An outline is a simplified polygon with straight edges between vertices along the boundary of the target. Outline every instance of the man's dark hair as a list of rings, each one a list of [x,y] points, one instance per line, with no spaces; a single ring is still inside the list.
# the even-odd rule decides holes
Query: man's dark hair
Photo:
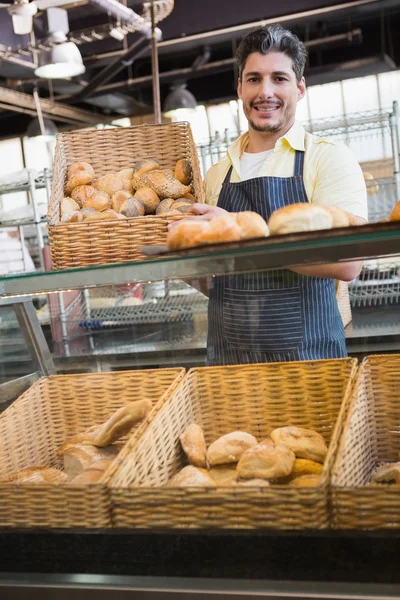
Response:
[[[292,65],[298,84],[303,75],[307,57],[307,51],[304,45],[295,34],[279,25],[270,25],[272,26],[260,28],[246,35],[241,41],[237,51],[237,60],[240,80],[247,60],[250,54],[257,52],[265,55],[271,52],[280,52],[286,54],[292,61]]]

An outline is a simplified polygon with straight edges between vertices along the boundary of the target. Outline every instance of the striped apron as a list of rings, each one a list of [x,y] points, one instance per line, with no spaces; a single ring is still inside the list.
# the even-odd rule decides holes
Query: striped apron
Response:
[[[305,276],[286,270],[271,270],[258,273],[213,277],[209,303],[207,352],[208,364],[213,365],[291,361],[347,357],[343,324],[338,308],[334,279]],[[217,206],[230,212],[255,211],[268,221],[274,210],[293,204],[308,202],[303,180],[304,152],[296,151],[294,176],[289,178],[277,177],[260,177],[237,183],[230,183],[232,166],[224,179]]]

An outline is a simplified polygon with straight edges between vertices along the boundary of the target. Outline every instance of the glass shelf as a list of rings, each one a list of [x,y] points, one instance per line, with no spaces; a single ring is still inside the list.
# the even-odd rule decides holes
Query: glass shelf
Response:
[[[140,261],[58,271],[8,275],[0,277],[0,297],[34,295],[42,293],[130,283],[149,282],[172,279],[181,279],[284,268],[290,266],[365,259],[380,256],[400,255],[400,223],[392,222],[350,228],[285,235],[254,240],[201,247],[174,253],[162,254],[156,257]]]

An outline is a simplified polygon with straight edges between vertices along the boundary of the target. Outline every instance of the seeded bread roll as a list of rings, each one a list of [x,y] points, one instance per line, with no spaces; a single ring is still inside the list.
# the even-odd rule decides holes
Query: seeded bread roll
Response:
[[[332,216],[324,207],[312,205],[308,203],[299,203],[286,206],[274,212],[271,216],[268,223],[269,229],[271,235],[288,234],[298,232],[331,229],[333,224],[333,220]]]
[[[255,437],[248,433],[240,431],[236,431],[222,436],[210,445],[207,452],[207,458],[210,465],[211,466],[234,463],[238,462],[244,452],[252,446],[257,445],[257,441]]]
[[[60,211],[61,209],[61,223],[64,223],[70,221],[72,216],[74,212],[78,211],[80,208],[79,204],[71,198],[65,197],[61,202]]]
[[[136,162],[133,167],[132,185],[135,190],[139,187],[138,183],[141,177],[145,174],[151,171],[155,170],[160,169],[160,165],[156,160],[152,159],[147,159]]]
[[[175,176],[182,184],[187,185],[191,183],[193,175],[191,166],[190,162],[184,159],[182,159],[177,161],[175,169]]]
[[[93,175],[85,171],[78,171],[68,179],[65,188],[65,192],[67,196],[70,196],[75,188],[81,185],[86,185],[92,183],[93,179]]]
[[[294,452],[297,458],[305,458],[316,462],[323,463],[327,454],[327,447],[323,437],[318,433],[313,430],[294,426],[290,426],[275,429],[270,435],[274,443],[286,446]]]
[[[198,468],[193,466],[186,466],[171,479],[168,484],[168,487],[216,487],[216,483],[210,476],[207,470]]]
[[[106,193],[111,197],[117,192],[124,189],[124,182],[122,178],[113,174],[109,174],[102,177],[93,180],[92,185],[98,190]]]
[[[111,200],[109,196],[105,192],[101,192],[96,190],[96,193],[92,195],[83,202],[82,208],[94,208],[95,210],[100,212],[105,210],[111,208]]]
[[[149,187],[157,194],[160,199],[168,198],[172,198],[176,199],[180,198],[185,194],[191,191],[191,188],[182,184],[171,174],[157,170],[146,173],[140,177],[137,183],[136,189],[143,187]]]
[[[130,192],[132,195],[133,191],[132,179],[133,175],[133,168],[126,168],[117,172],[116,175],[122,179],[124,184],[124,190]]]
[[[175,200],[171,198],[167,198],[160,202],[156,209],[156,215],[163,214],[170,212],[171,206]]]
[[[113,195],[112,200],[112,205],[114,210],[118,213],[120,213],[127,218],[130,218],[142,216],[145,214],[145,208],[143,204],[139,199],[132,197],[130,193],[124,190],[122,190]]]
[[[90,200],[100,194],[104,197],[105,192],[101,192],[91,185],[83,185],[75,188],[70,196],[80,205],[81,209],[89,199]]]
[[[205,468],[207,467],[207,450],[203,430],[199,425],[193,423],[187,427],[183,434],[180,436],[180,440],[183,450],[188,458],[188,462],[193,466]]]
[[[193,207],[192,209],[194,203],[187,199],[181,198],[174,201],[170,208],[171,211],[178,212],[183,214],[188,213],[192,213],[193,209]]]
[[[243,479],[253,479],[257,478],[264,479],[274,479],[289,476],[292,470],[295,460],[295,455],[291,450],[284,446],[278,446],[270,447],[264,444],[257,444],[248,449],[241,457],[237,466],[238,476]]]
[[[89,173],[94,179],[95,173],[93,167],[89,163],[82,161],[78,161],[71,164],[67,171],[67,179],[69,179],[74,175],[79,172],[83,171]]]
[[[160,203],[160,199],[154,190],[148,187],[144,187],[137,189],[133,197],[140,200],[143,205],[145,210],[145,214],[154,214],[157,208]]]

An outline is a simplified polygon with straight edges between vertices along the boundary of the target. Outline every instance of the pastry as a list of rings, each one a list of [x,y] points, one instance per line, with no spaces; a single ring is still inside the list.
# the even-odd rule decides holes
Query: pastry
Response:
[[[117,192],[124,189],[124,182],[122,178],[113,174],[109,174],[93,180],[92,185],[98,190],[106,193],[111,197]]]
[[[244,452],[258,443],[255,437],[248,433],[240,431],[235,431],[220,437],[209,446],[207,453],[208,462],[210,466],[221,465],[238,462]]]
[[[304,475],[312,475],[310,474],[320,475],[323,469],[323,465],[315,461],[301,458],[296,458],[291,475],[293,477],[298,477]]]
[[[145,214],[154,214],[157,208],[160,203],[160,199],[156,193],[151,189],[147,187],[144,187],[137,189],[133,197],[137,199],[143,204],[145,210]]]
[[[74,175],[79,172],[83,171],[88,173],[92,175],[93,178],[95,174],[93,167],[87,162],[82,161],[78,161],[71,164],[67,171],[67,179],[69,179]]]
[[[396,463],[391,463],[385,464],[380,467],[372,474],[371,481],[373,483],[393,483],[400,484],[400,462]]]
[[[151,171],[160,169],[159,163],[153,159],[147,159],[136,162],[133,167],[132,181],[132,185],[134,190],[138,189],[138,183],[141,177],[145,174]]]
[[[69,197],[65,197],[61,202],[60,210],[61,214],[61,223],[64,223],[70,221],[72,216],[74,212],[79,211],[80,207],[76,201]]]
[[[320,475],[314,474],[309,474],[307,475],[303,475],[291,480],[289,483],[289,486],[294,487],[315,487],[321,484],[321,479]]]
[[[185,185],[189,185],[191,183],[193,175],[191,166],[190,162],[184,159],[182,159],[177,161],[174,174],[175,174],[176,179],[180,182]]]
[[[236,468],[236,463],[231,465],[223,465],[211,467],[209,474],[216,483],[218,487],[228,487],[236,484],[238,475]]]
[[[118,448],[114,446],[110,446],[103,448],[98,448],[94,446],[83,445],[78,444],[66,447],[63,454],[64,466],[64,472],[70,477],[74,477],[86,469],[95,462],[102,460],[112,460],[119,452]]]
[[[327,451],[327,447],[323,438],[320,434],[312,430],[299,427],[290,426],[275,429],[271,434],[271,438],[276,445],[280,444],[288,447],[294,452],[297,458],[304,458],[318,462],[323,463],[326,457]]]
[[[254,238],[265,237],[269,235],[269,230],[268,226],[266,222],[262,216],[252,211],[244,211],[242,212],[236,213],[236,221],[239,227],[240,231],[240,238],[241,240]]]
[[[160,199],[169,198],[174,198],[176,199],[181,197],[185,194],[190,191],[191,188],[180,183],[172,174],[160,171],[161,170],[156,170],[145,173],[137,181],[136,189],[143,187],[149,187],[155,192]]]
[[[237,466],[237,470],[240,478],[245,479],[253,479],[257,478],[264,479],[274,479],[288,476],[292,471],[295,460],[295,455],[289,448],[279,445],[272,447],[266,444],[258,444],[249,449],[242,455]]]
[[[205,468],[207,467],[207,450],[203,430],[199,425],[194,423],[189,425],[180,437],[181,444],[190,464],[194,466]]]
[[[70,196],[75,188],[79,186],[84,185],[90,184],[93,180],[93,176],[91,173],[84,171],[78,171],[69,178],[68,178],[67,182],[65,186],[65,191],[67,196]]]
[[[296,203],[279,209],[272,214],[268,222],[269,230],[271,235],[295,233],[295,232],[331,229],[333,224],[333,219],[331,214],[324,207],[312,205],[308,203]]]
[[[186,466],[171,479],[168,484],[168,487],[216,487],[216,483],[210,476],[207,470],[202,469],[192,466]]]

